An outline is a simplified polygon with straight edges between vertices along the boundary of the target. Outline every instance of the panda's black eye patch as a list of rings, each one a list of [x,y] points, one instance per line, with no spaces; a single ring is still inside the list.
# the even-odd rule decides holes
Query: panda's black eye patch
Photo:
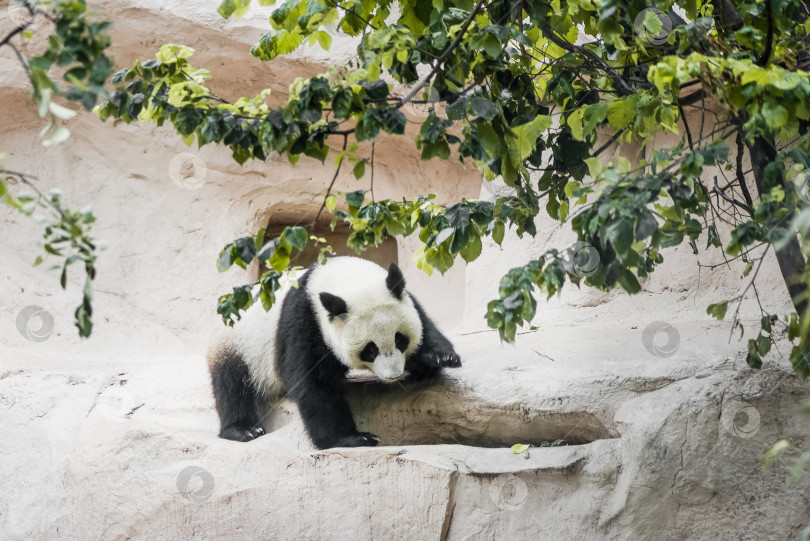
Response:
[[[369,342],[364,348],[361,352],[359,356],[362,361],[369,363],[373,363],[379,353],[378,348],[374,342]]]
[[[397,332],[395,335],[395,343],[396,347],[400,352],[404,352],[407,348],[411,340],[405,335],[401,333]]]

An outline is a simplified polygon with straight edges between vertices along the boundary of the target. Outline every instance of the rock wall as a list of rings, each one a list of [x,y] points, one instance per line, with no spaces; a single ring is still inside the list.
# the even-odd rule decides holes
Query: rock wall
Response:
[[[564,247],[574,241],[566,226],[542,220],[537,239],[507,237],[502,248],[487,243],[480,259],[440,276],[424,277],[410,261],[415,239],[398,240],[399,258],[410,285],[454,339],[465,365],[431,386],[382,387],[371,381],[352,382],[350,400],[360,426],[381,436],[380,448],[317,451],[307,442],[294,406],[286,402],[268,413],[265,425],[275,431],[247,445],[220,440],[202,351],[217,322],[215,297],[248,278],[239,268],[219,275],[213,263],[223,244],[270,222],[312,219],[333,172],[330,165],[305,158],[294,168],[278,157],[237,167],[226,148],[186,148],[169,129],[100,123],[93,115],[81,114],[69,125],[74,137],[54,149],[41,149],[36,136],[41,122],[28,101],[24,74],[7,53],[0,57],[0,150],[9,154],[5,166],[39,175],[42,189],[59,186],[74,207],[92,203],[98,218],[96,233],[109,243],[99,266],[93,339],[80,342],[71,323],[82,281],[71,275],[67,292],[60,291],[57,274],[32,265],[38,227],[0,206],[0,485],[0,539],[257,538],[288,539],[493,539],[538,537],[620,539],[792,539],[810,520],[810,479],[806,473],[788,488],[784,480],[800,449],[806,449],[810,430],[796,408],[809,391],[790,371],[786,344],[777,344],[761,372],[744,367],[744,343],[704,313],[706,304],[737,294],[742,264],[711,270],[697,266],[717,263],[720,254],[675,248],[636,296],[569,287],[540,307],[534,332],[525,329],[514,346],[501,344],[483,320],[487,302],[496,296],[499,276],[551,246]],[[283,103],[288,82],[349,58],[353,44],[339,39],[330,55],[315,48],[268,64],[252,59],[247,50],[266,27],[266,7],[239,21],[222,21],[210,5],[113,0],[95,3],[115,20],[114,53],[119,66],[150,55],[165,41],[194,46],[194,64],[211,68],[215,92],[234,97],[272,87],[275,103]],[[435,191],[443,202],[488,195],[475,168],[453,160],[421,162],[414,148],[394,137],[376,143],[375,190],[377,197],[400,197]],[[765,305],[783,312],[790,305],[774,261],[761,271]],[[794,449],[769,469],[761,468],[760,455],[781,438],[790,440]],[[747,329],[753,329],[760,313],[750,300],[740,310]],[[39,342],[35,332],[48,313],[54,320],[53,332]],[[336,189],[351,191],[366,186],[344,173]],[[509,452],[512,443],[535,443],[526,456]],[[42,307],[40,318],[21,318],[28,306]],[[548,448],[539,445],[559,438],[572,445]],[[633,149],[615,149],[637,159]]]

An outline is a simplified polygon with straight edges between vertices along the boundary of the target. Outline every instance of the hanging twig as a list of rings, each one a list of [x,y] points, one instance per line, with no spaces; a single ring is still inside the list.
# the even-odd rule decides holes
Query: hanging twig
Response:
[[[325,196],[321,206],[314,220],[313,221],[313,225],[315,225],[323,211],[326,206],[326,202],[328,198],[340,172],[343,161],[342,157],[336,168],[336,170],[331,181],[329,185]],[[348,135],[344,135],[344,140],[343,144],[342,151],[346,151],[348,140]]]

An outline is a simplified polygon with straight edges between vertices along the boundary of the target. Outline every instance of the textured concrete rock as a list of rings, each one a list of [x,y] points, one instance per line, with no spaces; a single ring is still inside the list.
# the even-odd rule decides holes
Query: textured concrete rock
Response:
[[[226,150],[185,148],[169,129],[103,124],[90,114],[76,117],[69,142],[47,151],[37,147],[38,118],[29,103],[22,73],[8,54],[0,57],[0,150],[10,153],[4,165],[39,175],[43,189],[58,185],[75,207],[92,201],[98,218],[97,234],[110,244],[99,265],[93,339],[80,343],[70,323],[82,280],[70,275],[68,292],[60,291],[57,276],[31,264],[37,226],[0,206],[0,524],[0,539],[348,539],[493,539],[550,537],[564,539],[792,539],[810,520],[810,479],[806,473],[788,488],[784,482],[798,450],[808,448],[810,425],[796,410],[809,391],[788,369],[786,344],[777,344],[762,372],[745,368],[743,344],[705,314],[705,305],[736,294],[741,267],[699,271],[690,249],[674,249],[636,297],[572,287],[539,308],[536,331],[521,334],[516,346],[502,345],[481,319],[503,273],[552,246],[563,247],[573,240],[564,227],[542,220],[536,240],[507,237],[503,248],[488,245],[480,259],[440,277],[425,278],[408,262],[415,240],[397,241],[409,284],[450,333],[466,364],[432,385],[389,386],[361,379],[350,384],[351,403],[360,426],[381,436],[380,448],[315,450],[307,440],[294,406],[286,402],[266,414],[268,435],[248,444],[220,440],[202,351],[217,320],[214,298],[247,277],[235,271],[217,275],[213,264],[221,246],[274,220],[302,219],[315,213],[333,170],[305,157],[294,169],[279,158],[236,166]],[[351,55],[351,42],[338,40],[332,57],[315,49],[263,65],[246,52],[265,27],[266,7],[242,21],[223,21],[212,11],[181,2],[100,1],[116,23],[116,59],[121,66],[148,55],[166,40],[196,47],[195,63],[216,72],[211,86],[222,95],[250,94],[270,85],[282,104],[288,82]],[[480,174],[453,161],[422,163],[414,148],[390,137],[376,144],[375,190],[381,198],[435,191],[444,202],[479,194]],[[788,301],[774,262],[761,270],[770,309],[784,311]],[[778,439],[791,440],[795,449],[770,469],[762,469],[759,457]],[[53,318],[54,329],[41,329],[43,318],[20,318],[27,306],[38,306]],[[747,329],[760,317],[752,302],[741,310]],[[338,190],[363,188],[347,173],[338,178]],[[513,443],[535,443],[526,456],[510,453]],[[569,447],[540,448],[542,441],[565,439]],[[716,263],[710,251],[697,256],[702,264]]]
[[[786,539],[809,521],[807,478],[786,490],[787,460],[766,471],[760,467],[760,456],[775,440],[807,441],[808,424],[793,413],[797,401],[808,396],[806,387],[782,365],[753,373],[722,350],[696,357],[688,352],[672,360],[650,359],[631,336],[616,340],[617,349],[628,353],[618,360],[610,354],[586,360],[565,357],[573,333],[547,341],[533,337],[507,354],[489,338],[458,340],[466,365],[431,385],[386,386],[362,380],[351,384],[352,406],[361,427],[381,436],[381,448],[316,450],[307,442],[293,405],[286,404],[270,413],[265,423],[276,431],[247,445],[218,439],[206,372],[198,357],[140,359],[100,365],[92,369],[59,367],[57,359],[42,359],[49,369],[32,368],[27,360],[14,362],[0,377],[2,452],[0,513],[6,538],[145,538],[168,539],[181,537],[369,539],[383,537],[424,539],[525,538],[542,534],[563,538]],[[527,457],[509,452],[511,443],[539,443],[561,437],[577,446],[530,449]],[[533,349],[540,347],[556,360],[541,359]]]

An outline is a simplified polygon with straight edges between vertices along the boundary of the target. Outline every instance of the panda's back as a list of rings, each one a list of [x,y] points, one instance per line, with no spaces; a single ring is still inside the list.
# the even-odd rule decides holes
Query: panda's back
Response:
[[[276,332],[278,328],[284,299],[292,286],[288,284],[276,292],[276,300],[269,311],[265,311],[261,303],[255,303],[242,314],[242,318],[236,322],[233,328],[227,328],[221,331],[214,341],[209,352],[209,363],[231,351],[239,356],[246,365],[255,389],[267,398],[279,396],[284,393],[283,385],[278,377],[275,366],[276,344]]]

